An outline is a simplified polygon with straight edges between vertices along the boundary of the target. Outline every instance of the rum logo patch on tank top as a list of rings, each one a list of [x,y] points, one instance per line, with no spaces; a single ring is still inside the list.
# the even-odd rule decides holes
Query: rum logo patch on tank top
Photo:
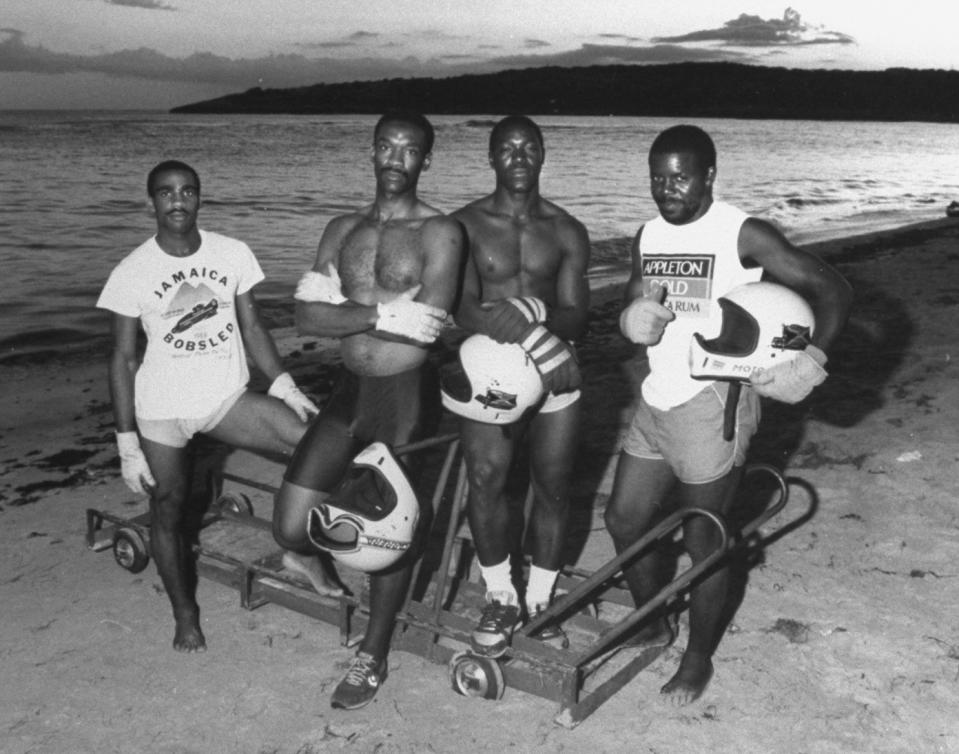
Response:
[[[667,293],[664,305],[679,316],[708,317],[710,313],[710,304],[715,264],[715,255],[693,254],[680,254],[658,255],[643,255],[642,261],[643,289],[647,292],[652,285],[657,284],[665,288]]]

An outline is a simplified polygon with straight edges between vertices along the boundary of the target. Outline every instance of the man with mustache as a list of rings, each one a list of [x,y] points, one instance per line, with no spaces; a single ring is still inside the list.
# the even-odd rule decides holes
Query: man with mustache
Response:
[[[419,177],[431,165],[434,131],[428,119],[417,113],[393,112],[383,115],[374,127],[371,154],[376,192],[371,204],[331,220],[322,234],[313,268],[304,275],[297,290],[297,324],[301,333],[338,338],[344,366],[328,401],[296,450],[276,499],[273,534],[282,546],[304,554],[317,552],[310,530],[310,511],[318,509],[342,480],[356,454],[376,440],[392,447],[427,437],[436,432],[440,411],[438,376],[428,357],[430,344],[436,340],[455,299],[464,247],[460,225],[417,197]],[[387,675],[387,657],[396,615],[405,600],[413,565],[421,550],[432,512],[428,502],[422,505],[414,541],[395,564],[370,574],[369,619],[364,636],[344,678],[333,691],[332,707],[353,710],[371,702]],[[409,472],[416,458],[403,458]]]
[[[187,653],[206,650],[196,595],[197,572],[192,547],[196,534],[190,511],[192,453],[189,444],[194,435],[202,432],[229,445],[289,456],[306,429],[306,420],[318,410],[284,370],[272,337],[259,318],[253,287],[265,277],[246,243],[197,228],[201,184],[195,169],[174,159],[156,165],[147,176],[147,190],[157,227],[156,235],[132,252],[112,271],[96,305],[113,312],[114,347],[110,362],[110,384],[123,478],[134,493],[150,493],[150,546],[172,607],[175,621],[174,649]],[[319,592],[335,596],[341,590],[329,582],[319,560],[286,553],[283,564],[308,576]],[[268,397],[248,390],[247,352],[270,382]],[[136,340],[141,325],[148,338],[141,363]]]

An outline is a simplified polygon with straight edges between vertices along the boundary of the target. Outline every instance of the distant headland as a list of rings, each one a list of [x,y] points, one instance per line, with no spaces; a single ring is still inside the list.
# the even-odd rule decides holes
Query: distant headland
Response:
[[[472,114],[520,112],[535,115],[608,115],[787,119],[959,122],[959,71],[892,69],[880,71],[818,70],[763,67],[729,63],[682,63],[638,66],[542,67],[446,78],[400,78],[275,89],[254,88],[247,91],[172,108],[172,113],[324,114],[377,113],[399,107],[435,114]]]

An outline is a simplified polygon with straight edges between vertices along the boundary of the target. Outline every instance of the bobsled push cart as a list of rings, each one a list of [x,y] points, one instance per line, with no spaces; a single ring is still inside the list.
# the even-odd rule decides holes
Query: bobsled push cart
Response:
[[[464,521],[468,485],[456,434],[448,434],[392,449],[397,458],[412,453],[432,454],[422,486],[429,487],[435,522],[426,554],[418,562],[404,608],[398,616],[392,646],[446,666],[453,690],[466,696],[498,700],[508,686],[557,702],[556,723],[572,729],[657,658],[667,647],[628,648],[622,640],[662,607],[681,607],[685,593],[695,581],[745,543],[760,538],[760,527],[781,511],[787,502],[788,488],[783,476],[770,465],[748,465],[745,480],[762,481],[761,512],[734,532],[717,514],[697,509],[676,512],[625,551],[592,571],[571,567],[560,573],[555,602],[535,620],[516,630],[507,654],[497,660],[475,655],[469,651],[469,637],[486,599],[482,585],[470,577],[471,544]],[[344,646],[359,642],[367,622],[364,574],[340,568],[349,593],[339,598],[320,597],[304,580],[282,569],[269,518],[255,515],[253,499],[260,495],[270,506],[276,487],[253,476],[246,464],[242,473],[224,470],[214,476],[209,509],[205,514],[196,553],[200,575],[239,590],[241,607],[252,610],[271,602],[337,626]],[[688,519],[703,516],[720,533],[720,544],[707,559],[682,571],[648,603],[637,609],[622,584],[621,570],[648,549],[672,540]],[[111,549],[118,564],[134,574],[143,570],[149,562],[149,515],[126,518],[91,508],[87,512],[87,546],[96,551]],[[561,648],[536,639],[537,634],[552,623],[560,623],[569,641]],[[283,469],[271,463],[264,474],[279,480]]]

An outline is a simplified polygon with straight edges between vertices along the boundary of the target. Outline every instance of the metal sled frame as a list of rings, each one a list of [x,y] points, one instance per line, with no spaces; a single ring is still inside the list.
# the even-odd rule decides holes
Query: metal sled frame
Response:
[[[447,446],[431,499],[435,523],[446,498],[452,498],[440,561],[421,597],[414,597],[424,559],[417,560],[404,607],[398,615],[391,646],[448,666],[451,685],[460,694],[498,700],[506,685],[559,703],[554,722],[570,729],[578,725],[667,649],[666,645],[640,649],[624,648],[620,642],[657,610],[680,599],[699,578],[726,558],[728,554],[784,508],[788,498],[787,482],[776,468],[762,464],[747,466],[746,474],[769,473],[778,487],[778,497],[733,536],[720,516],[700,508],[675,511],[634,544],[592,573],[576,568],[564,568],[557,582],[557,599],[540,616],[514,632],[510,648],[501,659],[474,656],[467,650],[475,619],[463,615],[464,605],[478,614],[486,598],[482,586],[461,576],[460,558],[469,536],[461,534],[468,491],[465,466],[459,458],[459,437],[451,434],[393,448],[397,456]],[[324,597],[279,567],[279,553],[252,561],[200,545],[196,546],[198,574],[238,590],[242,607],[252,610],[270,602],[337,626],[343,646],[358,643],[367,623],[368,609],[360,596]],[[674,537],[688,520],[701,516],[715,527],[721,543],[706,559],[683,570],[651,600],[637,609],[619,580],[623,570],[646,550]],[[112,547],[118,564],[134,573],[144,569],[148,561],[149,513],[125,518],[94,509],[87,509],[87,546],[97,552]],[[255,517],[247,497],[221,491],[226,480],[272,494],[276,487],[237,474],[220,472],[212,485],[214,500],[202,526],[224,521],[272,532],[272,522]],[[536,639],[536,634],[555,621],[581,640],[563,650]],[[603,619],[605,605],[624,616],[615,620]]]

